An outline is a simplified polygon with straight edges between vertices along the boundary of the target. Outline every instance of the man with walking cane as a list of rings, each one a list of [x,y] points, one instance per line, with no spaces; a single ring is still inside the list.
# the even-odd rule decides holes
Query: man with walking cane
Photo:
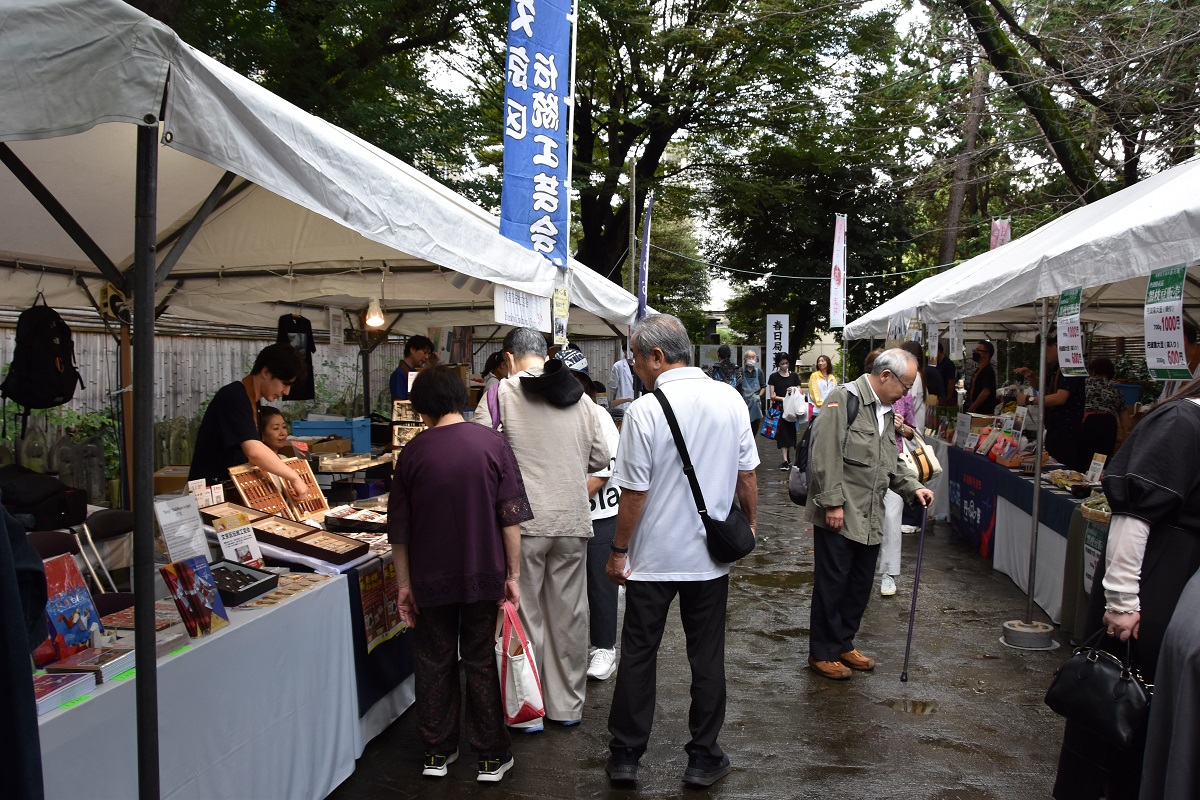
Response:
[[[884,495],[889,488],[911,503],[915,498],[925,509],[933,504],[933,492],[921,486],[915,474],[904,465],[895,446],[892,404],[909,391],[919,366],[911,355],[899,348],[887,350],[875,360],[870,373],[834,391],[825,402],[812,433],[809,470],[811,486],[803,518],[814,525],[814,586],[811,611],[809,666],[820,675],[837,681],[850,678],[853,670],[867,671],[875,668],[875,660],[858,651],[854,643],[872,588],[884,521]]]

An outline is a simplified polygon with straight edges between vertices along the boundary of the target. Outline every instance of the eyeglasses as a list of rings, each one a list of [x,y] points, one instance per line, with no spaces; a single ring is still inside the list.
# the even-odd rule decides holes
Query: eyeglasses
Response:
[[[904,383],[899,377],[899,376],[893,373],[889,373],[903,388],[905,393],[909,392],[915,382],[915,375],[913,381],[906,385]]]
[[[983,355],[988,355],[987,350],[983,349],[979,349],[977,348],[972,352]]]

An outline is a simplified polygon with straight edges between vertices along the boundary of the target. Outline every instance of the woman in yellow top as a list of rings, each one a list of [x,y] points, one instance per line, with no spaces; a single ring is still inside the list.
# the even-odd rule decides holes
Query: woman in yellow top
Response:
[[[836,377],[832,373],[832,365],[830,359],[824,355],[817,357],[816,369],[811,373],[808,384],[810,398],[816,408],[814,415],[820,409],[824,401],[838,384]]]

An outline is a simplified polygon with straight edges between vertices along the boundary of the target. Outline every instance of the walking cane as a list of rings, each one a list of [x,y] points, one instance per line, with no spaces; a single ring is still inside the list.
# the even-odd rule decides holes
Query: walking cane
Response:
[[[911,647],[921,568],[926,527],[928,516],[928,508],[923,507],[921,528],[917,561],[915,570],[905,655],[903,669],[900,678],[901,682],[908,682],[908,669]]]

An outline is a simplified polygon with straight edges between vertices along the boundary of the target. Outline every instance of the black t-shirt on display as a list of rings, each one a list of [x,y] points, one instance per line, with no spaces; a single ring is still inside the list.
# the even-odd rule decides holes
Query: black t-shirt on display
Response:
[[[242,446],[243,441],[261,439],[254,418],[254,412],[244,384],[238,380],[221,388],[213,397],[204,414],[197,436],[188,480],[204,479],[211,484],[229,480],[228,468],[247,462]]]
[[[289,344],[304,356],[307,368],[307,373],[304,378],[295,382],[282,399],[300,401],[315,399],[315,385],[312,356],[316,351],[311,322],[305,317],[292,314],[285,314],[278,319],[277,343]]]

